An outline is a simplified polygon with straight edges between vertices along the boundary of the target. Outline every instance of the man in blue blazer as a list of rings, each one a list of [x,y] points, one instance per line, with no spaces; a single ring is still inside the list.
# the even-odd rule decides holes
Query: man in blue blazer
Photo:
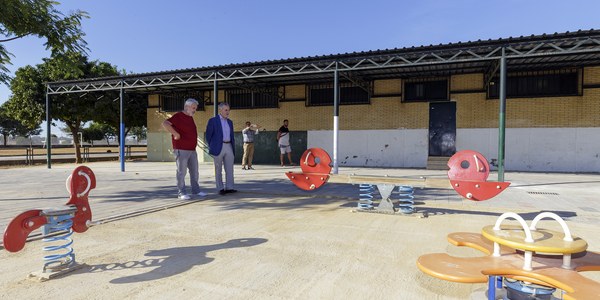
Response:
[[[238,192],[234,188],[234,178],[233,173],[234,155],[235,151],[234,146],[234,140],[233,123],[229,118],[230,108],[227,103],[220,103],[218,106],[218,115],[208,120],[206,131],[206,140],[209,146],[209,154],[213,157],[214,161],[216,184],[217,189],[221,195]],[[222,173],[223,166],[226,174],[226,181],[223,185]]]

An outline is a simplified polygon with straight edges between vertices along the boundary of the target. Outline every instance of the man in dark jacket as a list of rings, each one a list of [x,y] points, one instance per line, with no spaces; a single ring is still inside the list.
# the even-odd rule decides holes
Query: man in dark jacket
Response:
[[[220,103],[218,106],[218,115],[210,119],[207,124],[206,131],[206,141],[209,146],[209,154],[213,157],[215,169],[216,185],[217,189],[221,195],[237,192],[234,188],[234,182],[233,169],[235,148],[233,126],[233,122],[229,119],[230,107],[227,103]],[[225,169],[226,177],[225,185],[223,184],[222,173],[223,168]]]

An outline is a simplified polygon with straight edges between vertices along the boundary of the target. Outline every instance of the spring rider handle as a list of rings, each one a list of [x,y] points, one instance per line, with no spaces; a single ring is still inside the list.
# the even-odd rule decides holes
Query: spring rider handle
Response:
[[[76,232],[80,233],[84,232],[88,229],[87,222],[91,221],[92,215],[88,200],[88,193],[97,186],[95,176],[91,169],[85,166],[80,166],[74,170],[67,180],[67,189],[70,194],[70,198],[65,206],[75,207],[76,211],[74,215],[72,229]],[[3,238],[3,243],[6,250],[10,252],[17,252],[23,249],[27,238],[32,231],[41,227],[48,223],[47,217],[43,215],[41,209],[35,209],[24,212],[15,217],[8,225],[5,230]]]
[[[65,204],[75,206],[77,210],[73,219],[73,223],[72,230],[78,233],[82,233],[88,230],[87,222],[92,220],[92,214],[88,199],[89,192],[96,187],[96,181],[95,176],[91,169],[85,166],[80,166],[75,169],[67,180],[68,191],[70,192],[70,200]]]
[[[47,219],[43,216],[40,215],[43,210],[30,210],[20,214],[11,221],[6,228],[3,239],[4,248],[10,252],[17,252],[24,248],[25,243],[28,236],[32,231],[39,228],[47,223]]]

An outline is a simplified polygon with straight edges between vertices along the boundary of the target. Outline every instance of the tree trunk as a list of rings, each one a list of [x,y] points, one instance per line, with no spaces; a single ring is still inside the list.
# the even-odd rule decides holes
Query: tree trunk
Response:
[[[68,126],[71,132],[73,139],[73,145],[75,149],[75,163],[78,164],[82,163],[80,145],[79,137],[78,133],[79,131],[79,127],[73,126],[69,124],[68,125]]]

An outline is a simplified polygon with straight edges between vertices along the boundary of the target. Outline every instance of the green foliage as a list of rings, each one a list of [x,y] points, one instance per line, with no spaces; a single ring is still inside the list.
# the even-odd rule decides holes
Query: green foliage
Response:
[[[9,99],[8,104],[12,114],[19,120],[28,125],[39,125],[45,118],[45,111],[46,91],[44,83],[48,82],[83,78],[113,76],[119,75],[116,68],[108,63],[95,61],[89,62],[84,55],[76,53],[71,53],[58,57],[46,58],[43,63],[35,67],[27,66],[18,69],[15,77],[11,82],[11,90],[12,94]],[[98,100],[99,95],[91,93],[89,94],[73,94],[51,95],[51,115],[53,119],[65,122],[69,128],[74,127],[79,128],[83,123],[91,120],[96,113],[96,102],[108,101],[108,99]],[[65,67],[66,63],[70,67]]]
[[[130,133],[133,136],[139,141],[141,140],[145,140],[147,137],[147,130],[146,126],[137,126],[131,128]]]
[[[119,135],[118,134],[116,130],[111,125],[104,123],[98,123],[94,122],[87,128],[90,130],[96,131],[102,134],[97,139],[97,140],[101,139],[105,139],[107,143],[107,145],[110,145],[110,139],[115,137]]]
[[[89,143],[93,143],[93,141],[98,140],[100,140],[104,138],[104,133],[101,129],[90,126],[91,127],[85,128],[82,131],[82,136],[83,140]]]
[[[6,103],[8,111],[10,111],[12,117],[19,121],[26,126],[30,128],[34,128],[39,126],[43,120],[45,115],[45,91],[44,86],[40,83],[45,79],[37,68],[30,66],[17,69],[16,76],[12,81],[11,88],[12,94]]]
[[[28,126],[39,125],[45,118],[45,110],[46,92],[44,83],[56,81],[98,77],[115,76],[119,75],[117,68],[108,63],[95,61],[91,62],[83,55],[79,53],[68,53],[66,54],[44,59],[43,63],[35,67],[29,66],[18,69],[15,77],[11,82],[11,88],[12,94],[8,101],[8,105],[14,117]],[[51,105],[50,110],[52,119],[64,122],[74,139],[74,144],[76,151],[77,162],[80,162],[79,149],[79,139],[77,135],[84,123],[93,120],[96,114],[100,113],[95,106],[96,102],[113,101],[108,97],[101,97],[102,95],[91,93],[73,94],[50,95],[50,101]]]
[[[17,136],[21,136],[28,137],[32,135],[36,135],[41,132],[41,128],[38,127],[30,128],[24,125],[10,115],[7,103],[3,103],[0,107],[0,133],[3,137],[3,145],[7,145],[7,138],[10,136],[14,137]]]
[[[92,118],[95,122],[109,124],[114,130],[117,139],[120,135],[119,129],[120,127],[120,106],[119,95],[116,91],[112,93],[109,93],[102,99],[107,101],[97,101],[94,106],[95,108],[95,113]],[[129,94],[124,94],[124,122],[126,126],[125,131],[126,136],[132,128],[144,126],[146,125],[147,102],[147,95]]]
[[[81,29],[81,22],[83,18],[88,18],[88,14],[84,11],[78,10],[67,15],[66,16],[54,7],[60,3],[56,1],[42,0],[0,0],[0,43],[4,43],[20,38],[31,35],[46,39],[45,46],[54,56],[59,57],[70,52],[74,52],[83,53],[87,50],[86,43],[83,39],[84,33]],[[12,55],[2,44],[0,44],[0,83],[8,83],[10,79],[6,65],[10,64]]]

